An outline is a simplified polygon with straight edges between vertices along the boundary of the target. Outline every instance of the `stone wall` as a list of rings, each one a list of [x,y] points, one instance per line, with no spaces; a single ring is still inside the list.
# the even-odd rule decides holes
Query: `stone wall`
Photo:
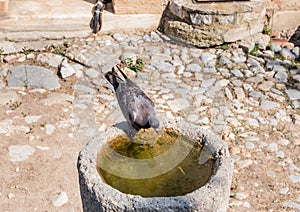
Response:
[[[6,15],[6,14],[8,11],[8,6],[9,0],[0,0],[0,16],[5,15]]]
[[[289,29],[295,29],[300,23],[300,0],[267,0],[267,14],[269,21],[270,27],[275,31],[279,31]],[[113,6],[115,14],[161,14],[167,4],[168,0],[134,0],[136,1],[128,0],[113,0]]]
[[[294,29],[298,26],[300,25],[300,0],[267,0],[267,15],[270,21],[270,25],[273,30],[274,31],[278,31],[290,29]]]
[[[115,14],[161,14],[163,11],[168,1],[166,0],[112,0],[113,8]]]
[[[236,2],[222,2],[213,4],[207,3],[196,4],[189,0],[173,0],[167,7],[161,20],[160,27],[161,31],[169,36],[199,47],[206,47],[219,45],[225,42],[234,42],[242,39],[248,36],[253,35],[262,31],[264,25],[263,21],[265,16],[265,4],[264,0]]]

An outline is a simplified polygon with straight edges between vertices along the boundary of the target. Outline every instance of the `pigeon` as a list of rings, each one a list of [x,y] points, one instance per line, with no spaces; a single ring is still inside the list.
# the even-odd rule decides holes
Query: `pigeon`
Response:
[[[90,27],[93,31],[94,34],[98,33],[101,30],[102,26],[102,15],[103,11],[105,8],[105,2],[98,0],[92,10],[93,16],[90,22]]]
[[[124,81],[117,73],[113,66],[112,71],[106,72],[105,77],[113,87],[115,92],[116,97],[122,112],[125,118],[131,127],[128,131],[128,135],[131,140],[134,136],[140,129],[146,129],[152,127],[158,134],[158,129],[160,124],[156,116],[155,106],[151,99],[131,80],[125,75],[118,65],[117,66],[124,79]]]

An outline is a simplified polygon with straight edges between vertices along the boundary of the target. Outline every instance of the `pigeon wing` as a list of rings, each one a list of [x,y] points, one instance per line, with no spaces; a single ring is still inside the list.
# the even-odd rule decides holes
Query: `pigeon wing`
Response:
[[[130,102],[129,107],[130,108],[129,113],[130,120],[133,124],[134,125],[139,127],[140,128],[148,128],[150,127],[149,120],[149,116],[154,113],[155,113],[155,110],[153,102],[143,93],[142,93],[135,96],[134,97],[134,101]]]

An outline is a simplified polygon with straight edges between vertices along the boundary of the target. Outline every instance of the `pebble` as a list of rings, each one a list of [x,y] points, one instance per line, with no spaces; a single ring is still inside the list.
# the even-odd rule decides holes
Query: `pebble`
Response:
[[[207,125],[211,122],[210,121],[208,117],[203,117],[205,118],[199,119],[196,123],[196,124],[203,125]]]
[[[288,115],[287,114],[285,110],[277,110],[279,111],[275,113],[275,118],[280,121],[287,123],[291,122],[292,120],[290,116]]]
[[[279,103],[272,101],[266,100],[262,100],[260,104],[261,104],[261,108],[264,110],[269,110],[274,109],[278,107],[279,107]]]
[[[235,194],[235,198],[239,200],[244,200],[248,198],[250,196],[246,193],[242,192],[238,192],[236,193]]]
[[[275,75],[275,80],[276,78],[278,82],[287,83],[288,79],[288,75],[287,72],[283,71],[278,71]]]
[[[98,77],[99,76],[99,72],[92,68],[88,69],[85,71],[85,73],[89,78],[93,79]]]
[[[283,202],[283,206],[286,207],[292,208],[295,209],[300,210],[300,204],[299,204],[292,202]]]
[[[65,58],[60,55],[49,53],[40,53],[42,54],[38,54],[37,59],[38,62],[44,63],[52,67],[53,67],[57,68],[61,62],[61,61]]]
[[[261,140],[258,138],[260,137],[254,136],[250,136],[245,139],[248,141],[253,141],[253,142]]]
[[[295,139],[293,140],[293,144],[297,146],[300,145],[300,138]]]
[[[258,98],[262,99],[266,99],[267,97],[263,94],[260,92],[256,91],[252,91],[249,93],[249,97]]]
[[[287,48],[283,48],[280,52],[281,56],[285,58],[286,59],[291,60],[295,60],[296,57],[295,56],[291,51],[291,50]]]
[[[260,142],[259,147],[260,148],[262,149],[263,148],[268,146],[269,145],[265,142]]]
[[[235,87],[234,90],[235,93],[237,98],[240,102],[244,101],[246,97],[245,94],[244,90],[243,89],[239,87]]]
[[[270,90],[274,85],[274,82],[270,81],[265,81],[261,83],[258,87],[260,90],[265,91],[265,92]]]
[[[288,168],[293,171],[300,171],[300,167],[299,169],[295,164],[289,164]]]
[[[290,99],[293,100],[299,100],[300,98],[300,91],[295,89],[288,89],[286,92]]]
[[[54,131],[56,129],[55,126],[48,124],[46,124],[45,127],[46,133],[47,135],[51,135]]]
[[[176,99],[168,102],[168,104],[171,110],[176,113],[179,111],[183,110],[190,106],[189,102],[186,99],[182,98],[178,98],[180,99]]]
[[[283,151],[278,151],[277,153],[276,151],[276,156],[279,158],[284,158],[285,155]]]
[[[34,154],[35,150],[34,148],[28,145],[13,145],[9,147],[9,153],[10,161],[13,162],[18,162],[27,160],[30,156]]]
[[[38,115],[40,116],[27,116],[25,117],[25,121],[27,124],[31,124],[36,122],[41,119],[42,116]]]
[[[201,65],[195,64],[190,64],[188,65],[187,66],[187,71],[194,73],[199,72],[203,69],[199,66]]]
[[[254,162],[250,159],[246,160],[243,160],[236,162],[237,166],[242,169],[246,167],[247,167],[253,163]]]
[[[79,91],[91,94],[95,94],[96,92],[94,89],[87,86],[85,85],[77,84],[73,86],[73,88],[75,91]]]
[[[288,178],[294,183],[299,183],[300,181],[300,175],[292,175]]]
[[[248,118],[246,119],[247,121],[249,126],[254,127],[259,127],[259,124],[257,119],[252,118]]]
[[[207,66],[212,65],[214,66],[216,62],[216,55],[208,52],[204,52],[200,57],[201,61]]]
[[[277,175],[276,174],[274,171],[268,170],[267,172],[267,176],[272,178],[276,178]]]
[[[245,145],[247,149],[254,149],[255,147],[255,145],[251,142],[246,142]]]
[[[282,49],[280,45],[278,44],[271,44],[271,46],[272,50],[276,53],[279,53],[281,50]]]
[[[10,103],[11,102],[16,102],[20,100],[18,99],[20,99],[18,95],[14,90],[0,89],[0,106],[4,106]]]
[[[202,80],[202,86],[206,88],[213,86],[216,80],[217,79],[205,79],[207,80]]]
[[[171,64],[167,62],[161,61],[155,61],[150,64],[159,71],[164,72],[162,73],[167,72],[169,72],[167,73],[173,72],[175,71],[175,67]]]
[[[16,195],[12,193],[10,193],[7,195],[8,199],[11,199],[15,197]]]
[[[68,196],[66,192],[60,192],[58,193],[52,197],[51,201],[52,201],[53,206],[58,207],[60,207],[64,205],[68,202],[69,198],[68,200]]]
[[[243,77],[244,75],[240,70],[234,69],[233,71],[232,69],[232,74],[237,77]]]
[[[268,151],[273,152],[279,151],[278,150],[278,144],[273,142],[269,144],[268,147]]]
[[[75,96],[64,93],[50,93],[47,97],[47,98],[41,100],[42,103],[47,106],[58,105],[62,105],[68,103],[73,103],[74,99],[74,97]]]
[[[288,193],[289,189],[290,188],[281,188],[280,190],[280,194],[284,195]]]
[[[76,73],[72,66],[66,61],[68,60],[64,58],[59,66],[58,65],[59,69],[58,69],[60,76],[64,79],[65,79],[75,74]]]
[[[187,117],[187,121],[195,123],[196,122],[199,120],[199,115],[195,114],[192,114]]]

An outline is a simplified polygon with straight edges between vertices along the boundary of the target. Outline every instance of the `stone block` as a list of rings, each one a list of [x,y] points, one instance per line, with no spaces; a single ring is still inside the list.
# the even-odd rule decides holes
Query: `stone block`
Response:
[[[198,126],[181,121],[169,120],[164,120],[163,126],[167,129],[172,129],[184,136],[195,141],[205,141],[204,147],[213,155],[217,156],[213,175],[205,185],[185,195],[158,197],[143,197],[140,195],[126,194],[108,185],[99,174],[97,169],[102,168],[113,172],[115,176],[130,179],[122,170],[126,165],[130,164],[130,169],[136,172],[136,164],[142,164],[143,167],[151,165],[143,172],[139,172],[143,177],[139,175],[134,175],[140,180],[148,178],[149,175],[157,174],[157,170],[153,168],[158,164],[163,167],[167,164],[173,164],[179,157],[173,146],[167,151],[162,154],[155,157],[155,162],[153,163],[151,158],[140,160],[130,158],[135,163],[123,163],[122,168],[118,169],[109,169],[109,167],[105,167],[98,162],[98,153],[107,143],[118,136],[124,135],[124,131],[115,127],[108,128],[106,132],[99,135],[91,139],[79,154],[77,168],[78,166],[79,183],[82,202],[84,212],[95,211],[141,211],[145,212],[160,211],[212,211],[225,212],[227,208],[230,194],[230,188],[233,170],[233,162],[229,154],[228,148],[227,144],[211,131],[202,129]],[[170,163],[165,160],[160,163],[159,158],[167,153]],[[207,156],[201,154],[198,160],[199,165],[205,161]],[[181,148],[181,155],[185,157],[184,148]],[[147,164],[143,165],[146,160]]]
[[[225,42],[234,42],[242,39],[246,37],[260,32],[263,30],[265,14],[265,0],[236,2],[217,2],[213,4],[209,3],[195,3],[191,0],[172,0],[166,9],[161,20],[160,29],[169,36],[174,38],[194,45],[200,47],[207,47],[219,45]]]
[[[114,13],[117,14],[161,14],[167,1],[165,0],[134,0],[136,1],[128,0],[114,0],[112,1]]]
[[[6,15],[8,11],[9,5],[9,0],[0,0],[0,15]]]
[[[272,27],[273,31],[278,31],[297,28],[300,24],[300,10],[296,11],[276,11],[274,12],[273,21],[273,25]]]

